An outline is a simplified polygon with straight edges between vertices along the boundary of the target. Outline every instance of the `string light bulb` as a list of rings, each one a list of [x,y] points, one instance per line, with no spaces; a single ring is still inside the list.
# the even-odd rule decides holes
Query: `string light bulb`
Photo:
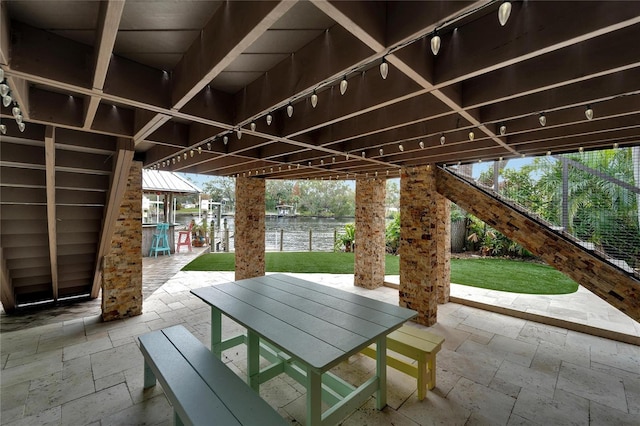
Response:
[[[223,136],[223,141],[224,145],[227,145],[228,141],[228,136],[226,135]]]
[[[8,95],[10,89],[8,85],[4,83],[0,84],[0,96],[5,97]]]
[[[385,79],[387,78],[388,74],[389,67],[385,57],[383,57],[382,62],[379,67],[380,73],[382,78]]]
[[[404,152],[404,148],[402,144],[399,144],[398,149],[399,147],[400,152]]]
[[[22,113],[19,107],[18,106],[14,106],[12,109],[12,114],[14,118],[15,118]]]
[[[340,91],[341,95],[343,95],[345,94],[347,90],[348,84],[346,77],[347,76],[344,76],[340,83]]]
[[[242,136],[242,132],[240,128],[239,127],[236,131],[237,137],[239,139],[241,139]]]
[[[506,129],[507,131],[506,125],[502,124],[499,129],[500,135],[505,135],[506,133]]]
[[[291,118],[293,114],[293,107],[291,103],[289,103],[286,109],[288,117],[290,117]]]
[[[434,32],[434,34],[430,42],[431,50],[434,56],[437,56],[441,46],[441,39],[437,32]]]
[[[211,150],[211,146],[212,148],[211,142],[208,142],[207,144],[207,148],[210,152]]]
[[[0,124],[0,133],[2,134],[6,134],[6,125],[2,124]]]
[[[425,145],[423,141],[421,139],[419,142],[419,147],[422,149],[424,149]]]
[[[311,96],[310,101],[311,99],[311,104],[313,108],[316,108],[318,101],[318,97],[315,90]]]
[[[587,119],[588,120],[592,120],[594,115],[593,110],[590,105],[588,105],[585,111],[585,115]]]
[[[500,6],[498,10],[498,19],[501,26],[505,26],[510,16],[511,11],[512,7],[511,2],[508,1],[504,1]]]
[[[250,127],[251,131],[255,131],[256,129],[256,124],[255,122],[251,122]]]
[[[12,101],[12,97],[8,94],[2,98],[3,107],[4,106],[8,108]]]
[[[383,148],[380,148],[379,151],[380,156],[383,156],[384,155],[384,151]]]
[[[544,113],[540,113],[539,116],[539,122],[541,126],[545,127],[547,122],[546,118],[546,115]]]
[[[272,116],[270,112],[266,117],[266,121],[267,125],[271,125],[273,117]]]
[[[197,148],[198,154],[201,154],[202,152],[202,147],[200,146]]]
[[[474,130],[471,130],[468,135],[470,141],[473,141],[475,137],[475,135],[473,131]]]
[[[443,133],[440,137],[440,144],[443,145],[444,145],[444,144],[446,141],[445,135]]]

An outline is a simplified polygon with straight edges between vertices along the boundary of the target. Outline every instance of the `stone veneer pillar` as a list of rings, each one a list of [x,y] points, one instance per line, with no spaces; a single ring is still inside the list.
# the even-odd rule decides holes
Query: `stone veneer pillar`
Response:
[[[260,178],[237,177],[236,182],[236,205],[234,238],[235,250],[235,280],[257,277],[265,275],[265,180]]]
[[[371,178],[373,179],[357,179],[356,184],[356,199],[355,222],[356,236],[354,285],[370,289],[379,287],[384,284],[385,261],[385,209],[386,179]]]
[[[120,207],[119,216],[115,225],[112,240],[110,253],[103,258],[102,286],[102,317],[104,321],[109,321],[138,315],[142,313],[142,230],[142,162],[133,162],[131,166],[126,189]]]
[[[401,230],[400,253],[400,305],[418,311],[417,323],[429,326],[437,323],[437,301],[448,301],[450,281],[449,253],[451,249],[447,245],[450,240],[447,230],[450,229],[448,200],[436,192],[434,168],[427,166],[404,168],[401,175],[400,192],[400,214]]]

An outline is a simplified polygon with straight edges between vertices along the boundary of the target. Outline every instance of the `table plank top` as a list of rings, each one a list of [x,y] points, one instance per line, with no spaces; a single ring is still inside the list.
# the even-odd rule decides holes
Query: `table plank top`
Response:
[[[280,347],[293,357],[320,371],[325,371],[338,364],[341,360],[374,342],[377,338],[390,332],[417,315],[415,311],[375,300],[362,296],[282,274],[274,274],[192,290],[193,294],[245,327],[252,330],[268,341]]]

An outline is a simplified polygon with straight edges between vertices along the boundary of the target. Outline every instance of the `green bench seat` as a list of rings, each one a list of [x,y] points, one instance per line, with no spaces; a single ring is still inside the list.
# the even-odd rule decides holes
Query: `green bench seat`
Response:
[[[417,379],[418,395],[418,399],[422,400],[426,397],[427,389],[433,389],[436,385],[436,355],[441,348],[444,338],[422,329],[406,325],[394,331],[387,336],[387,365],[405,373]],[[376,355],[376,349],[375,345],[371,345],[360,352],[365,355],[375,359]],[[391,351],[400,354],[417,361],[417,366],[413,364],[395,357],[388,352]]]
[[[169,328],[148,333],[139,337],[140,349],[144,357],[144,388],[156,385],[156,380],[160,382],[167,398],[174,408],[175,425],[207,425],[211,424],[228,425],[285,425],[289,423],[282,417],[265,401],[196,338],[182,326],[174,326]]]

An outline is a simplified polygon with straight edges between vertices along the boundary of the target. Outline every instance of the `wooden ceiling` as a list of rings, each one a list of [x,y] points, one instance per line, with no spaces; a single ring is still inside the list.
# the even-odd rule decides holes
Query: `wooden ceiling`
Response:
[[[499,1],[255,1],[2,1],[0,64],[29,127],[48,126],[113,136],[133,139],[137,158],[149,167],[200,174],[276,178],[348,178],[376,174],[397,178],[400,167],[488,160],[639,144],[640,136],[640,1],[513,1],[511,15],[505,26],[498,24]],[[7,107],[0,110],[9,135],[21,137]],[[428,46],[435,30],[443,42],[437,57]],[[383,59],[389,64],[388,78],[383,79],[378,69]],[[348,86],[343,96],[339,91],[340,81],[346,78]],[[313,109],[310,98],[315,89],[319,101]],[[595,114],[591,121],[584,114],[589,105]],[[538,122],[542,113],[547,118],[545,127]],[[287,105],[293,106],[293,116],[287,117]]]

